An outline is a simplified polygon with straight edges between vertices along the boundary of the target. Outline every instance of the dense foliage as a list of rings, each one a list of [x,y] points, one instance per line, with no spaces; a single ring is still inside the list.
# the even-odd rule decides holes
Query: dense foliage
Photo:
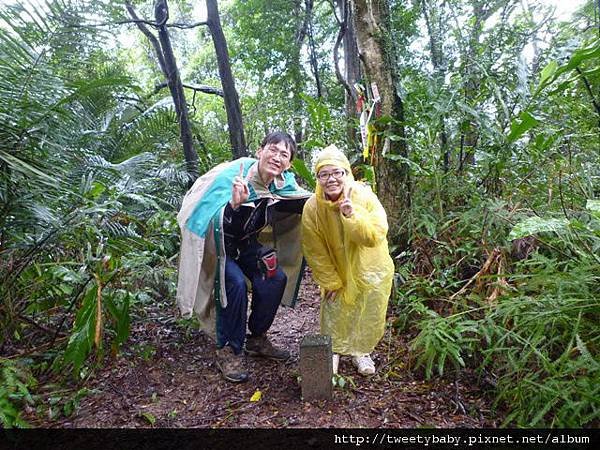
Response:
[[[579,427],[598,423],[600,410],[600,236],[600,47],[597,2],[587,1],[568,23],[557,20],[544,2],[456,0],[441,2],[417,1],[390,2],[395,71],[404,105],[408,158],[397,161],[411,168],[410,220],[402,224],[410,238],[410,248],[393,248],[398,274],[392,311],[395,331],[411,334],[414,369],[423,371],[423,376],[460,376],[462,370],[475,370],[506,416],[506,425]],[[162,80],[150,44],[131,22],[121,2],[58,0],[46,2],[10,2],[0,10],[0,395],[0,424],[25,427],[20,410],[35,407],[52,416],[72,413],[94,368],[119,350],[128,337],[130,322],[143,316],[148,302],[174,303],[179,236],[175,215],[190,180],[184,169],[178,126],[168,91],[155,88]],[[221,2],[222,19],[244,114],[247,141],[252,152],[266,130],[280,126],[299,137],[307,164],[310,150],[334,142],[347,148],[352,161],[371,182],[375,175],[363,164],[361,143],[347,140],[343,87],[336,81],[331,54],[337,33],[332,2],[270,2],[256,0]],[[230,157],[222,97],[186,91],[201,172]],[[171,30],[184,83],[219,86],[215,56],[205,27]],[[194,23],[192,2],[172,1],[172,21]],[[54,383],[69,381],[71,395],[57,395]],[[151,17],[151,2],[137,1],[140,13]],[[310,179],[302,162],[295,169]]]
[[[406,89],[412,129],[411,156],[415,187],[413,194],[412,248],[401,255],[400,274],[405,282],[400,289],[397,326],[412,330],[415,367],[423,367],[426,377],[447,372],[447,368],[475,368],[496,396],[498,406],[509,409],[505,424],[524,426],[579,426],[597,422],[600,412],[598,397],[598,335],[596,327],[600,303],[600,223],[598,219],[600,111],[597,107],[599,42],[596,30],[574,35],[577,26],[549,22],[544,25],[532,21],[542,10],[533,9],[489,25],[487,30],[444,28],[457,10],[430,11],[431,15],[447,14],[431,32],[443,42],[444,78],[409,71],[418,80],[414,89]],[[554,36],[546,51],[536,54],[530,67],[521,53],[533,35],[545,29]],[[502,12],[502,20],[516,9],[516,3],[498,2],[488,7]],[[462,33],[481,34],[479,39],[464,43],[454,39]],[[593,15],[591,3],[580,12],[583,24]],[[473,20],[467,24],[477,24],[477,2],[471,2]]]

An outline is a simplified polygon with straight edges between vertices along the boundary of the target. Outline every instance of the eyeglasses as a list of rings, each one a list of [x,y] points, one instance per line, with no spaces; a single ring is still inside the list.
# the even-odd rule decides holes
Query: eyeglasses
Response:
[[[283,160],[289,160],[291,156],[289,152],[287,150],[279,151],[277,147],[275,146],[268,146],[264,148],[267,151],[272,155],[275,156],[275,155],[279,155],[280,159]]]
[[[332,176],[337,180],[342,178],[346,174],[345,170],[339,169],[337,169],[330,172],[320,172],[317,174],[317,178],[321,181],[326,181]]]

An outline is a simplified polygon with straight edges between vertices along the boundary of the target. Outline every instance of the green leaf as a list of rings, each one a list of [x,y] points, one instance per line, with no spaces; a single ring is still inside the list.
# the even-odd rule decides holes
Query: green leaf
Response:
[[[447,353],[445,352],[441,352],[438,358],[438,372],[440,376],[443,376],[444,372],[445,362],[447,358]]]
[[[587,200],[586,205],[586,209],[590,211],[591,211],[592,215],[600,219],[600,200],[588,199]]]
[[[542,232],[550,232],[548,231],[556,232],[564,229],[568,226],[569,221],[565,219],[547,218],[542,218],[535,216],[526,219],[516,224],[510,233],[508,239],[511,240],[517,239]]]
[[[130,328],[130,314],[129,310],[131,293],[126,293],[123,295],[106,295],[104,299],[104,303],[110,315],[115,319],[116,325],[116,332],[115,343],[117,347],[124,343],[129,336]]]
[[[88,193],[88,194],[90,198],[95,199],[99,197],[102,193],[106,191],[106,187],[103,183],[99,181],[94,181],[91,188]]]
[[[577,348],[588,365],[592,367],[598,368],[599,364],[590,352],[586,345],[581,338],[579,334],[575,335],[577,346]]]
[[[571,57],[568,62],[568,63],[560,67],[556,72],[556,76],[557,76],[566,71],[575,69],[578,66],[583,62],[593,58],[600,57],[600,39],[595,41],[587,47],[576,50]]]
[[[375,184],[375,171],[373,166],[367,164],[363,164],[358,166],[361,169],[364,180],[372,186],[376,185]]]
[[[6,360],[0,357],[0,428],[10,428],[15,427],[24,428],[28,428],[29,424],[23,420],[20,416],[19,406],[25,401],[29,404],[33,404],[33,399],[28,389],[36,385],[37,381],[28,373],[27,369],[19,366],[14,361]]]
[[[549,95],[554,95],[558,93],[562,92],[568,88],[575,80],[575,78],[571,78],[561,83],[554,89],[547,94]]]
[[[39,177],[39,181],[54,187],[61,182],[54,177],[43,172],[25,161],[14,156],[0,149],[0,161],[4,161],[11,169],[20,172],[26,176],[35,176]]]
[[[97,287],[95,282],[87,291],[80,309],[77,314],[72,333],[70,337],[65,351],[64,358],[65,363],[73,362],[73,372],[77,374],[93,345],[96,317],[95,312]]]
[[[543,88],[551,84],[562,74],[576,69],[582,63],[590,59],[600,57],[600,38],[587,47],[576,50],[567,63],[555,68],[552,62],[547,65],[542,72],[539,85],[535,92],[534,96],[539,94]],[[563,89],[567,86],[561,85]]]
[[[520,137],[526,132],[538,124],[540,120],[538,120],[527,111],[523,111],[520,115],[518,119],[514,119],[511,125],[511,130],[507,138],[508,142],[511,143],[515,141]]]
[[[316,182],[314,177],[310,170],[307,167],[304,161],[296,157],[292,162],[292,167],[294,171],[299,176],[306,181],[310,188],[314,190],[316,186]]]
[[[560,398],[557,394],[552,400],[547,402],[537,413],[529,423],[528,426],[530,427],[534,427],[539,424],[539,423],[548,412],[555,404]]]
[[[557,61],[553,60],[548,64],[546,66],[542,71],[541,73],[539,85],[543,86],[547,80],[555,74],[559,66],[558,65]]]
[[[144,418],[149,424],[153,426],[156,422],[156,418],[152,413],[148,412],[140,412],[140,417]]]
[[[427,174],[427,171],[418,164],[417,163],[402,155],[396,154],[392,154],[388,153],[383,156],[387,159],[395,161],[400,162],[409,166],[413,170],[415,174],[421,175],[423,174]]]

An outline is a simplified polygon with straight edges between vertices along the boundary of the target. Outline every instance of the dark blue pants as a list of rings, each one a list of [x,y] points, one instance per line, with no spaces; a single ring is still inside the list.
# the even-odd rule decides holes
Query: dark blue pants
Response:
[[[246,335],[246,322],[251,335],[261,335],[267,332],[273,321],[284,292],[287,280],[285,273],[278,267],[275,275],[270,278],[264,278],[257,266],[257,252],[261,246],[257,243],[247,247],[236,260],[227,256],[225,268],[225,286],[228,305],[224,308],[217,306],[217,318],[216,323],[217,345],[220,349],[225,345],[231,346],[235,353],[239,354],[242,350]],[[247,319],[248,298],[246,281],[245,276],[251,281],[252,289],[252,300],[250,317]]]

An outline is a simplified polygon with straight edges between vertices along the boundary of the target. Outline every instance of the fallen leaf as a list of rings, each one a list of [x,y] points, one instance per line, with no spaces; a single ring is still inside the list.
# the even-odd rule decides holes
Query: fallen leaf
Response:
[[[262,394],[260,390],[256,390],[252,396],[251,395],[250,401],[253,402],[257,402],[261,400],[262,396]]]
[[[147,420],[149,424],[153,426],[156,422],[156,420],[155,416],[151,413],[147,412],[142,412],[144,413],[140,413],[140,416]]]

